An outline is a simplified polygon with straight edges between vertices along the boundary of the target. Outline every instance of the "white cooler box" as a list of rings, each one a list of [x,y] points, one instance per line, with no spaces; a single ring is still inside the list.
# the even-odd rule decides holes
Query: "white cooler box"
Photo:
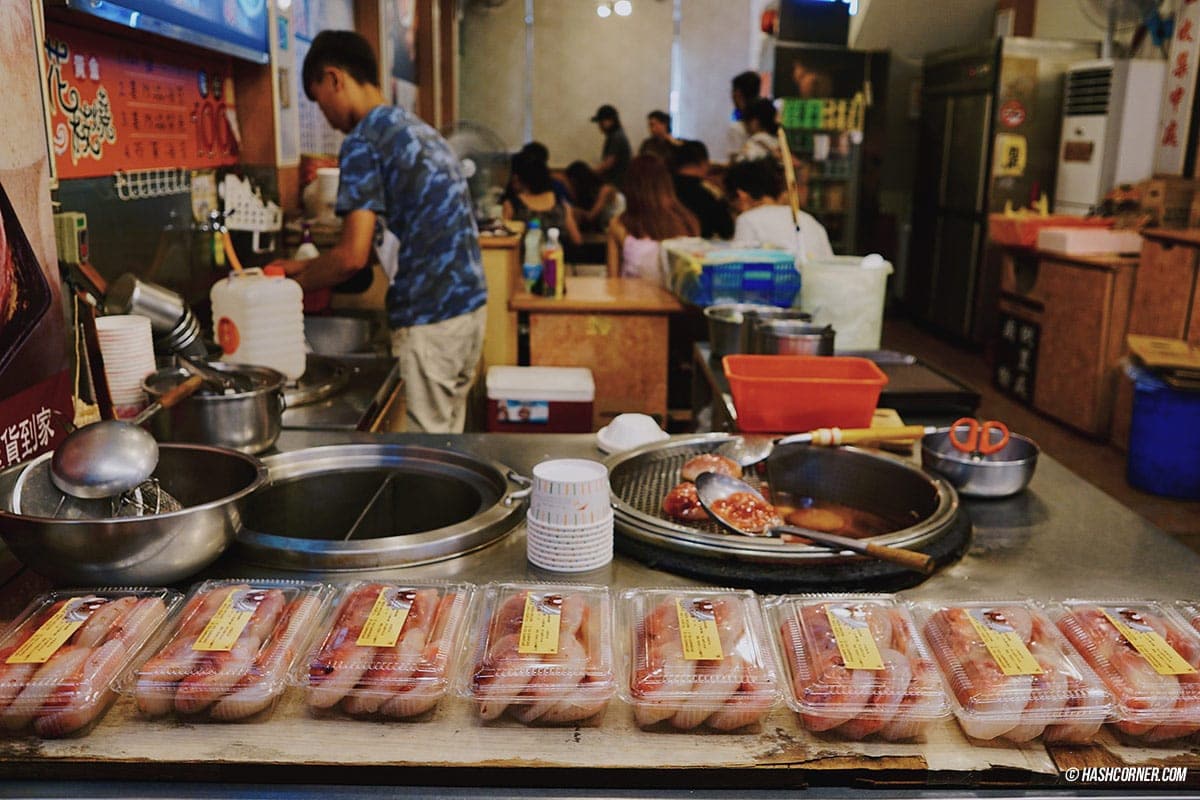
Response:
[[[487,431],[523,433],[591,433],[595,388],[591,369],[580,367],[536,367],[494,366],[488,368],[486,376],[487,402]]]

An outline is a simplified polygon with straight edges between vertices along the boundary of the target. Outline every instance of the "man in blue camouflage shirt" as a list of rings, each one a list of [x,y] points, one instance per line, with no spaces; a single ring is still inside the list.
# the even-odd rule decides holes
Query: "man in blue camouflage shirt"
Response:
[[[485,323],[486,290],[478,236],[467,185],[453,151],[437,131],[403,108],[387,105],[379,85],[375,55],[364,38],[350,31],[323,31],[313,41],[301,72],[307,96],[316,102],[332,126],[347,134],[339,153],[340,179],[335,211],[344,219],[339,243],[312,260],[277,262],[307,290],[337,285],[368,264],[373,249],[390,282],[386,295],[393,353],[398,359],[404,381],[408,431],[462,432],[465,420],[466,399],[481,354]]]

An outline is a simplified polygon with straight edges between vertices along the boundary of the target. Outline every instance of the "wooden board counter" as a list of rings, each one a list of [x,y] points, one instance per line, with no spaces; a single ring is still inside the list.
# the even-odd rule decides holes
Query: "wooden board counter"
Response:
[[[596,387],[592,429],[598,429],[619,413],[640,412],[656,416],[662,423],[667,415],[668,337],[668,316],[683,311],[683,306],[671,293],[651,281],[627,278],[567,277],[564,299],[545,298],[522,291],[512,297],[508,308],[528,315],[531,366],[582,366],[591,368]]]

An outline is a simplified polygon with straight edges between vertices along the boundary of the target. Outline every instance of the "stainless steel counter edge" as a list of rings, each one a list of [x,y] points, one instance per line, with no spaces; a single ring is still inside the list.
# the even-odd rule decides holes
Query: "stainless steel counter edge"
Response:
[[[965,500],[964,505],[976,529],[968,555],[902,595],[915,600],[1018,597],[1050,600],[1082,597],[1197,598],[1200,558],[1174,539],[1044,454],[1028,490],[1003,500]],[[465,451],[499,462],[527,476],[541,459],[565,457],[604,459],[593,435],[525,434],[373,434],[285,430],[276,446],[283,451],[326,444],[390,441]],[[554,578],[525,561],[524,526],[496,544],[453,560],[405,570],[405,575],[467,579],[476,582]],[[619,555],[610,568],[578,578],[617,587],[690,584],[697,581],[652,569]],[[220,563],[221,571],[245,567],[228,559]]]

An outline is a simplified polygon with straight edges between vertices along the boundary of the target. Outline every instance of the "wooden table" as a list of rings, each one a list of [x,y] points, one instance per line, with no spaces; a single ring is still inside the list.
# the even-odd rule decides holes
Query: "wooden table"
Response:
[[[664,421],[667,411],[668,343],[668,316],[684,311],[682,304],[669,292],[653,282],[638,278],[567,277],[565,298],[557,300],[519,292],[509,302],[510,310],[529,315],[530,366],[582,366],[591,368],[596,387],[593,416],[594,430],[621,412],[642,412]]]

